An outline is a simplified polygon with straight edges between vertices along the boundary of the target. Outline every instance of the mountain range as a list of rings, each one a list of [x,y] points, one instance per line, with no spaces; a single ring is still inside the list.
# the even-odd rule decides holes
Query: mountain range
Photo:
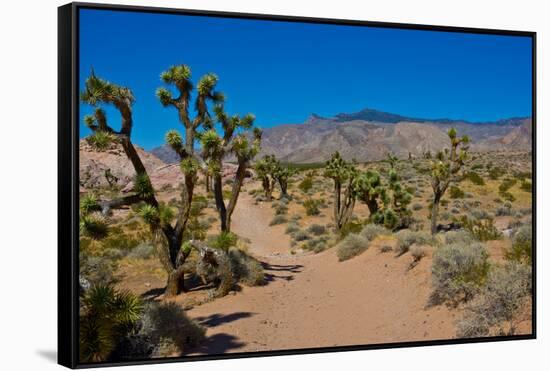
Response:
[[[449,140],[446,133],[451,127],[455,127],[460,135],[468,135],[471,140],[471,150],[480,152],[498,150],[530,150],[532,146],[532,120],[528,117],[514,117],[491,122],[471,122],[464,120],[415,118],[367,108],[353,113],[340,113],[332,117],[324,117],[313,114],[302,124],[283,124],[264,129],[262,140],[262,149],[259,155],[274,154],[283,161],[297,163],[310,163],[326,161],[334,151],[339,151],[346,160],[368,161],[381,160],[389,151],[402,158],[409,155],[418,156],[429,150],[434,152],[448,146]],[[166,163],[178,162],[177,156],[168,146],[165,145],[152,149],[151,153]]]

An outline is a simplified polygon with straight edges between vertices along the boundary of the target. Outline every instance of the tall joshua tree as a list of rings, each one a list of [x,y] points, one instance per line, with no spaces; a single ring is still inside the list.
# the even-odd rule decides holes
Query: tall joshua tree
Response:
[[[324,176],[332,179],[334,183],[334,218],[337,229],[340,230],[351,218],[356,199],[353,184],[357,174],[357,170],[340,156],[339,152],[335,152],[327,163],[325,169]]]
[[[187,136],[185,145],[177,132],[169,132],[166,136],[173,149],[178,148],[178,152],[182,158],[181,167],[184,174],[185,180],[178,212],[174,225],[171,224],[172,217],[169,209],[162,207],[156,198],[154,190],[144,165],[131,141],[132,123],[132,113],[131,109],[134,99],[130,90],[99,78],[92,74],[86,81],[85,88],[81,95],[82,101],[97,107],[94,114],[85,118],[86,123],[94,133],[109,133],[116,141],[120,142],[136,173],[133,193],[121,198],[100,202],[105,215],[111,209],[139,202],[145,202],[139,211],[145,221],[150,225],[157,254],[168,275],[166,295],[176,295],[184,290],[183,279],[183,264],[190,252],[190,244],[183,244],[183,237],[189,216],[189,211],[198,164],[194,156],[192,141]],[[191,121],[195,125],[206,117],[206,104],[207,100],[217,96],[213,91],[215,80],[209,84],[210,88],[198,92],[196,108],[198,119]],[[117,131],[107,124],[105,112],[97,106],[101,104],[111,104],[120,111],[122,119],[121,130]],[[168,82],[172,79],[182,94],[187,94],[187,102],[191,87],[191,83],[181,78],[185,69],[171,68],[172,77],[163,73],[163,80]],[[158,92],[161,101],[166,103],[172,100],[187,105],[183,100],[170,98],[168,90]],[[180,117],[189,122],[188,115],[181,115],[180,110]],[[191,139],[195,137],[191,130],[186,130],[186,134],[191,134]]]
[[[259,151],[261,140],[261,129],[253,128],[253,136],[250,140],[243,131],[252,129],[254,117],[251,113],[243,116],[236,115],[230,116],[226,114],[222,105],[216,105],[214,109],[217,120],[221,126],[222,133],[218,134],[212,121],[208,121],[203,125],[206,130],[201,136],[202,152],[204,161],[214,169],[214,193],[216,205],[220,218],[222,232],[230,232],[231,226],[231,220],[246,173],[246,169],[250,166],[250,162]],[[222,182],[223,160],[230,154],[236,155],[238,166],[233,181],[228,205],[225,201]]]
[[[458,180],[458,173],[468,159],[469,141],[469,136],[458,137],[456,128],[452,128],[447,132],[451,143],[450,151],[447,147],[444,151],[438,151],[435,159],[432,163],[431,183],[433,191],[433,196],[431,214],[431,233],[434,234],[437,232],[437,223],[439,207],[440,202],[450,183]]]
[[[382,182],[381,175],[376,171],[370,169],[359,174],[354,181],[353,185],[358,199],[366,204],[369,210],[370,218],[371,220],[378,213],[381,207],[381,203],[386,199],[386,189]]]
[[[272,200],[272,194],[276,181],[274,177],[274,172],[277,165],[277,162],[274,155],[265,155],[262,159],[258,160],[254,165],[254,169],[256,173],[256,177],[262,182],[262,187],[264,191],[264,195],[267,200]]]

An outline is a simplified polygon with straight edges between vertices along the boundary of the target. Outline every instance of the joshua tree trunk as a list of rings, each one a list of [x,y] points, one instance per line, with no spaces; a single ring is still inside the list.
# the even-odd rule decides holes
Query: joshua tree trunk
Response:
[[[221,227],[221,231],[224,232],[228,231],[227,220],[227,212],[223,198],[223,193],[222,178],[221,174],[217,173],[219,174],[214,175],[214,193],[216,205],[220,218]]]
[[[183,265],[177,269],[174,269],[168,276],[167,283],[165,291],[165,296],[176,296],[181,293],[185,291],[184,282],[184,274]]]
[[[438,218],[439,204],[441,199],[441,195],[439,192],[435,192],[432,206],[431,215],[431,233],[432,235],[437,233],[437,222]]]
[[[349,222],[353,213],[355,202],[355,198],[352,194],[351,189],[351,184],[346,191],[345,198],[345,202],[340,208],[338,218],[336,223],[338,229],[340,229]]]
[[[279,183],[281,190],[281,194],[280,198],[289,198],[288,191],[287,192],[288,186],[288,181],[284,180],[280,180]]]
[[[211,190],[211,176],[209,174],[205,174],[205,183],[206,193],[209,193]]]
[[[370,215],[368,216],[372,218],[378,211],[379,210],[379,206],[377,201],[378,200],[369,198],[366,200],[366,204],[369,210]]]
[[[335,180],[334,185],[334,219],[338,229],[340,228],[338,223],[339,219],[340,206],[341,202],[341,186],[340,182]]]

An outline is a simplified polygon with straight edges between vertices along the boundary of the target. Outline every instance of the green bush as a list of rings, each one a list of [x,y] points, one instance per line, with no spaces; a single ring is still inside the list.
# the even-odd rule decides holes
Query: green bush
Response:
[[[505,253],[505,257],[509,260],[529,264],[529,266],[532,262],[532,225],[528,224],[521,227],[517,230],[513,236],[512,243],[512,247]]]
[[[97,240],[105,238],[108,234],[109,231],[107,222],[104,217],[97,213],[82,215],[80,217],[79,227],[80,235],[91,238]]]
[[[310,216],[319,215],[320,213],[319,207],[320,205],[320,201],[309,198],[305,200],[304,199],[303,205],[306,210],[306,215]]]
[[[309,176],[307,176],[298,184],[298,188],[304,193],[307,193],[312,189],[313,185],[313,177]]]
[[[238,240],[238,236],[231,232],[222,232],[218,235],[214,236],[209,236],[207,243],[210,247],[222,250],[228,252],[230,247],[236,246]]]
[[[445,234],[444,238],[445,244],[449,245],[457,243],[468,244],[474,243],[476,240],[474,236],[468,231],[464,230],[458,230],[456,231],[450,231]]]
[[[450,198],[454,199],[463,198],[464,198],[465,195],[463,190],[456,186],[451,186],[450,189]]]
[[[455,243],[453,244],[445,245],[435,250],[432,265],[432,285],[433,291],[430,300],[432,304],[437,304],[445,302],[452,305],[456,305],[461,302],[471,300],[485,283],[489,269],[488,254],[484,246],[478,243]]]
[[[483,179],[477,172],[472,171],[465,174],[465,179],[467,179],[471,182],[476,185],[485,185],[485,183]]]
[[[362,253],[368,249],[369,245],[369,241],[364,237],[358,234],[350,234],[342,240],[337,246],[337,255],[340,261],[344,261],[356,256]]]
[[[521,181],[521,183],[520,188],[524,191],[528,192],[532,192],[532,185],[531,181],[525,179]]]
[[[498,167],[494,167],[489,170],[489,176],[492,180],[496,180],[500,178],[501,176],[505,174],[505,172],[502,168]]]
[[[495,267],[489,274],[486,285],[477,297],[465,306],[464,317],[457,322],[457,337],[465,338],[483,337],[493,335],[503,335],[510,336],[516,333],[519,315],[526,300],[532,294],[532,273],[530,267],[522,264],[513,263],[500,267]]]
[[[302,241],[309,240],[311,237],[309,233],[305,231],[301,230],[300,230],[295,233],[294,232],[293,239],[296,241]]]

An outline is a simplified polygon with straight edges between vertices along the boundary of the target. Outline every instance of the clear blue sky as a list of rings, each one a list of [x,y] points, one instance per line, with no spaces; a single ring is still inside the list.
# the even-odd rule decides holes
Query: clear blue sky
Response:
[[[526,37],[485,35],[348,26],[248,20],[97,10],[80,10],[80,58],[81,88],[92,67],[98,76],[131,88],[136,98],[134,106],[134,141],[147,149],[160,145],[167,130],[180,127],[175,110],[161,107],[154,90],[163,85],[158,75],[172,64],[186,64],[191,67],[194,81],[207,72],[215,72],[220,78],[219,87],[227,96],[226,108],[229,113],[255,113],[259,127],[268,127],[284,123],[302,123],[312,112],[327,117],[342,112],[354,112],[367,107],[414,117],[431,118],[458,118],[473,121],[489,121],[507,117],[531,115],[531,40]],[[108,109],[110,123],[117,127],[120,121],[116,111]],[[81,114],[90,113],[90,107],[81,104]],[[81,124],[81,136],[87,135],[89,130]]]

